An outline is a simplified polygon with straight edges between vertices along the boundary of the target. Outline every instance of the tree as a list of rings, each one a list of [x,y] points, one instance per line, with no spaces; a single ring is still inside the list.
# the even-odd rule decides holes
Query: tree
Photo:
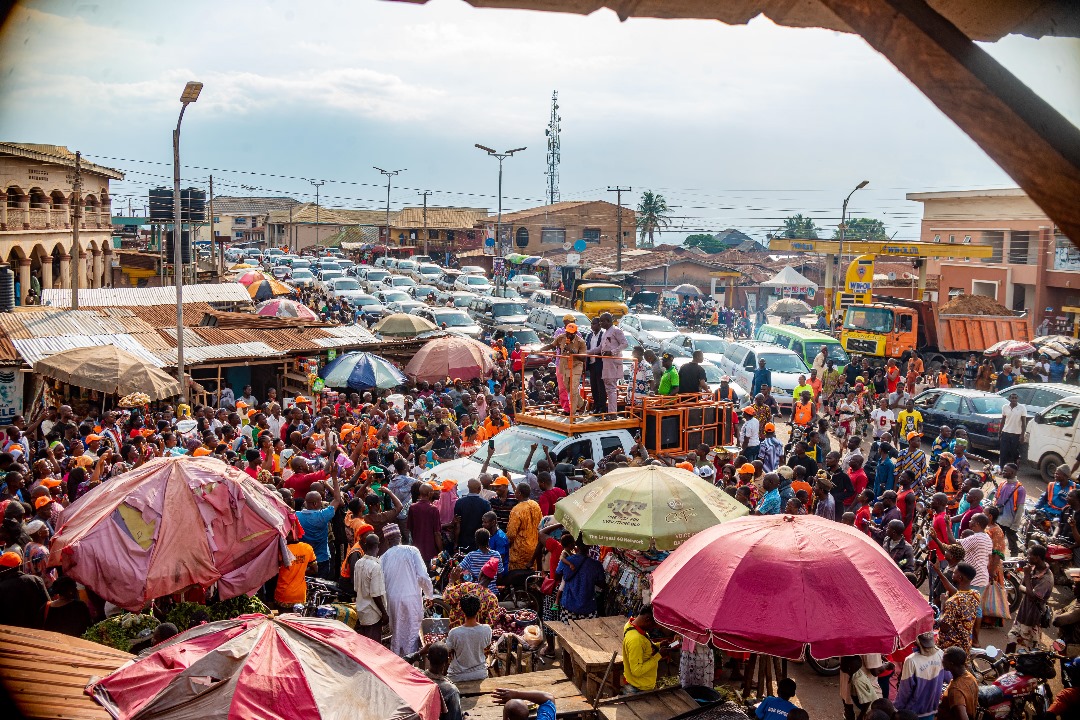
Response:
[[[870,218],[848,218],[846,225],[845,239],[860,239],[880,241],[885,241],[890,238],[882,221]],[[838,228],[834,233],[834,239],[840,237],[840,232]]]
[[[717,237],[711,234],[702,233],[690,235],[684,240],[684,246],[691,248],[696,247],[707,253],[717,253],[722,251],[726,248]]]
[[[818,229],[812,219],[801,214],[796,215],[785,218],[783,237],[789,238],[810,239],[817,239],[817,233]]]
[[[637,209],[637,225],[642,247],[655,247],[654,234],[670,226],[670,210],[663,196],[649,191],[645,191]]]

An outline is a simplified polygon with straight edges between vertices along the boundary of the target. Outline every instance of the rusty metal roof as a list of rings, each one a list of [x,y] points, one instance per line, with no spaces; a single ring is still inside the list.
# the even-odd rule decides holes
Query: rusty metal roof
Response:
[[[273,348],[262,342],[245,342],[232,344],[208,345],[200,347],[185,347],[185,365],[191,365],[218,360],[241,359],[254,360],[285,357],[285,352]],[[157,358],[164,363],[166,367],[174,367],[177,363],[177,353],[175,348],[159,352]]]
[[[88,307],[105,307],[169,305],[176,307],[176,291],[174,286],[143,288],[111,288],[79,289],[79,304]],[[239,283],[229,282],[217,284],[196,284],[183,286],[183,304],[196,303],[240,303],[246,306],[250,305],[251,299],[247,289]],[[55,307],[71,307],[70,289],[46,289],[41,292],[43,305]]]
[[[145,361],[157,367],[165,366],[164,361],[145,347],[136,337],[129,334],[108,334],[106,335],[76,335],[52,337],[42,337],[23,339],[15,339],[11,341],[22,358],[31,366],[39,360],[56,353],[77,348],[99,346],[116,346],[128,351]]]

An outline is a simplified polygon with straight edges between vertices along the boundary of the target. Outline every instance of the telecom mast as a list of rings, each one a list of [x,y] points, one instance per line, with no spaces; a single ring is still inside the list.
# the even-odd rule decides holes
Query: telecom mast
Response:
[[[547,137],[547,153],[546,157],[547,167],[545,174],[547,178],[547,192],[549,204],[554,204],[560,200],[559,183],[559,165],[561,161],[561,151],[560,128],[561,118],[558,113],[559,107],[557,97],[557,91],[553,91],[552,98],[550,120],[545,132]]]

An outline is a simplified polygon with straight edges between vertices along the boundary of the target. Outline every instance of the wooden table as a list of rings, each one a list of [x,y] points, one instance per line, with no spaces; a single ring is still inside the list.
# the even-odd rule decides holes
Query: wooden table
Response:
[[[463,682],[457,684],[461,697],[462,710],[468,712],[470,720],[502,720],[503,706],[495,704],[491,693],[498,688],[507,688],[523,690],[548,692],[554,696],[558,717],[566,717],[592,715],[592,708],[590,703],[577,689],[561,670],[554,669],[538,672],[524,673],[478,681]]]
[[[598,709],[599,718],[603,720],[666,720],[699,708],[699,704],[681,688],[676,687],[647,693],[606,700]]]
[[[548,628],[558,637],[558,646],[562,654],[562,666],[568,677],[572,678],[576,686],[590,699],[595,698],[599,690],[604,695],[618,695],[622,674],[622,658],[621,653],[623,634],[626,619],[620,616],[614,616],[583,620],[573,620],[568,623],[556,622],[548,623]],[[612,657],[615,652],[615,663],[603,688],[601,683]]]

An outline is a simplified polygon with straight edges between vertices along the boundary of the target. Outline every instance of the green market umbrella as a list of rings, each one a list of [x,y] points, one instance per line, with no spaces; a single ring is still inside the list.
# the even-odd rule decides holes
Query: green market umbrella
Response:
[[[575,536],[581,533],[588,544],[636,549],[647,549],[654,544],[657,549],[668,550],[674,549],[697,533],[722,522],[748,514],[748,509],[718,487],[687,470],[662,466],[617,469],[557,502],[554,513],[556,520]]]

